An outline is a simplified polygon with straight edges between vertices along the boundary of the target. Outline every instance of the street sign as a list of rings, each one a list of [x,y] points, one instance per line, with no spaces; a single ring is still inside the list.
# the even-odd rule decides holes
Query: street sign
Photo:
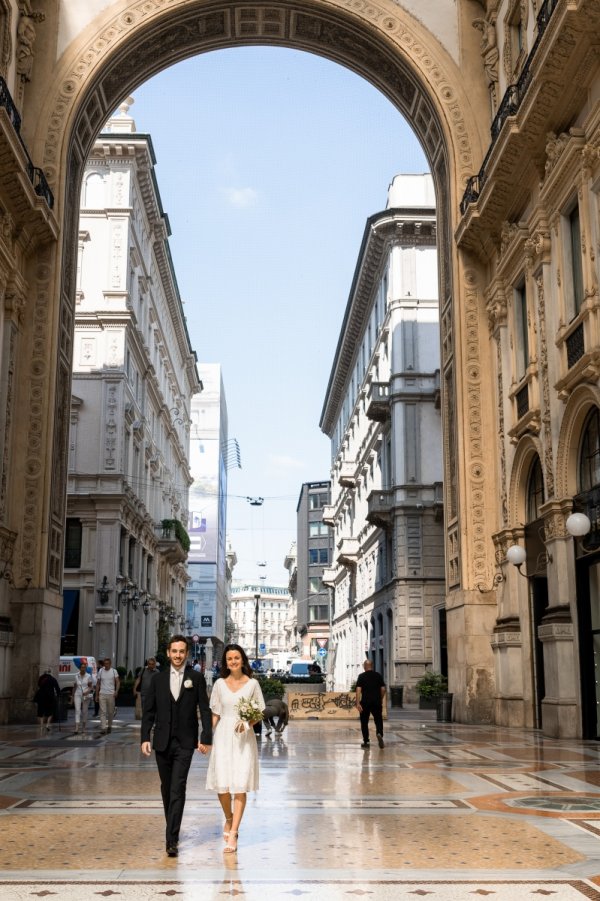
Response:
[[[319,648],[317,652],[318,656],[323,657],[327,656],[327,650],[324,648]]]
[[[199,641],[199,635],[197,634],[193,634],[192,636],[192,640],[193,642],[198,643]]]
[[[319,647],[321,648],[325,648],[327,644],[328,639],[326,638],[317,638],[316,640]]]
[[[265,652],[266,650],[266,644],[262,643],[260,644],[259,645],[259,651],[261,652]]]

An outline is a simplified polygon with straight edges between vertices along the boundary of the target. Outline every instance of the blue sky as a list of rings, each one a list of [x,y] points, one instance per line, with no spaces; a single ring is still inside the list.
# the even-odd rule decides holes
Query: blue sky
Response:
[[[296,533],[296,507],[302,482],[329,479],[329,441],[318,429],[321,410],[366,219],[386,206],[387,188],[395,173],[428,171],[427,162],[412,131],[394,107],[368,82],[338,65],[307,53],[276,48],[241,48],[204,54],[164,71],[135,91],[131,114],[139,131],[151,134],[157,159],[156,173],[164,209],[171,223],[170,246],[193,346],[200,361],[222,363],[229,416],[229,435],[239,440],[243,469],[229,472],[228,534],[239,559],[233,577],[253,580],[265,574],[269,582],[286,583],[283,560]],[[248,505],[246,496],[265,498],[262,507]]]

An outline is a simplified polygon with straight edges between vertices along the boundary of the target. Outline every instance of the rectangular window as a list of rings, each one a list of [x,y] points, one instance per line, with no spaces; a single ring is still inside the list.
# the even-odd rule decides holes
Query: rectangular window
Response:
[[[329,561],[329,553],[327,548],[310,548],[309,551],[309,564],[314,565],[326,565]]]
[[[65,568],[79,568],[81,564],[82,536],[82,527],[80,519],[66,519],[65,540],[65,555],[64,564]]]
[[[328,620],[328,605],[309,605],[309,621],[312,622],[318,622],[316,621],[324,622]]]
[[[327,502],[328,496],[326,493],[311,493],[309,496],[309,509],[314,510],[322,508]]]
[[[311,577],[309,580],[309,593],[313,594],[321,592],[323,589],[323,585],[322,581],[320,577]]]
[[[530,361],[529,352],[528,308],[525,282],[523,281],[514,289],[515,345],[517,373],[516,374],[519,381],[525,374]]]
[[[329,533],[329,527],[320,521],[313,521],[309,523],[309,537],[326,537]]]
[[[571,262],[571,274],[575,316],[579,313],[584,299],[581,236],[579,209],[577,204],[569,217],[570,246]]]

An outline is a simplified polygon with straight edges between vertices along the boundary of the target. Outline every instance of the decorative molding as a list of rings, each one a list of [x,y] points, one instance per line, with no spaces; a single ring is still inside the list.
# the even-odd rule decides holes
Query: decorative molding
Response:
[[[471,544],[472,556],[472,576],[476,582],[485,578],[487,567],[486,545],[487,527],[485,514],[484,489],[486,474],[486,468],[483,444],[481,387],[482,389],[479,314],[480,294],[475,270],[466,269],[464,273],[464,312],[466,364],[465,375],[465,388],[467,396],[467,420],[469,424],[466,469],[469,491],[469,510],[464,513],[469,517],[472,540]]]
[[[169,65],[200,52],[263,38],[266,43],[312,51],[362,72],[388,96],[393,97],[414,126],[431,161],[443,153],[443,139],[430,102],[423,89],[426,84],[444,109],[447,127],[453,136],[459,183],[465,183],[473,167],[473,156],[464,109],[455,89],[456,73],[448,65],[429,32],[406,14],[389,15],[389,7],[364,0],[345,0],[319,8],[299,2],[294,8],[282,3],[253,7],[229,2],[207,8],[187,0],[138,0],[108,19],[63,73],[43,127],[45,139],[44,167],[50,182],[57,183],[63,142],[72,113],[84,90],[88,96],[78,115],[76,140],[84,157],[93,137],[123,95],[146,75],[155,74],[162,58]],[[398,52],[389,51],[396,45]]]
[[[46,408],[49,391],[48,352],[50,323],[49,319],[51,280],[53,264],[51,250],[38,251],[32,295],[32,330],[33,336],[32,351],[29,369],[27,410],[29,414],[26,442],[24,468],[25,472],[22,526],[20,530],[20,575],[26,580],[33,580],[38,559],[38,543],[45,530],[42,526],[41,513],[43,506],[39,499],[44,496],[44,478],[46,466],[43,436],[48,412]]]
[[[543,275],[541,271],[536,278],[537,295],[537,308],[539,327],[539,372],[542,389],[541,420],[543,431],[543,459],[545,494],[548,499],[554,497],[555,489],[551,402],[548,366],[549,366],[546,328],[545,296]],[[543,239],[544,243],[549,242],[549,237]]]

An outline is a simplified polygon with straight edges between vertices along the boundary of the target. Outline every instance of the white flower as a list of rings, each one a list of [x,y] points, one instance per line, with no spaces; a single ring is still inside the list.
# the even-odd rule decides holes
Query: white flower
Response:
[[[184,688],[189,689],[193,687],[193,683],[191,679],[186,679],[183,684]]]

